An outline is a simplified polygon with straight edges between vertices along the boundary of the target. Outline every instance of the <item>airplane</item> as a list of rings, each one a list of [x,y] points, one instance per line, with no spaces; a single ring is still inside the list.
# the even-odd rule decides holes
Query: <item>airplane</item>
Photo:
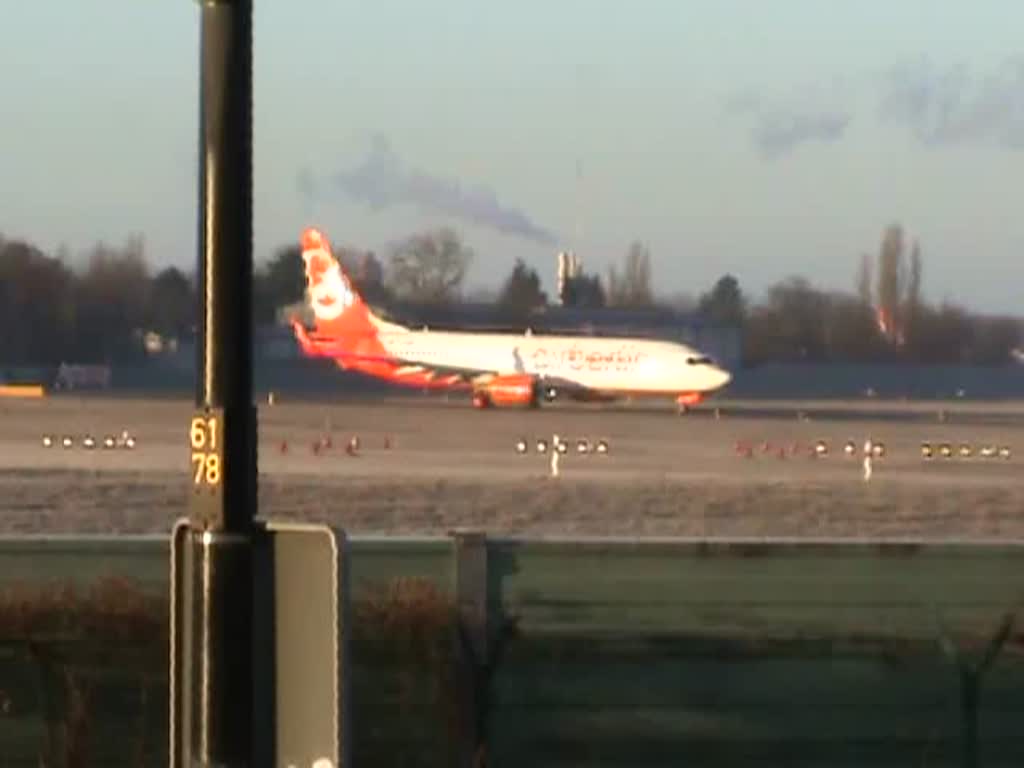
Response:
[[[300,242],[307,284],[306,297],[315,321],[311,333],[297,317],[290,318],[294,334],[304,356],[333,359],[341,369],[357,371],[386,381],[415,388],[470,391],[475,408],[514,406],[537,408],[543,400],[551,403],[557,399],[606,402],[626,397],[674,397],[680,415],[727,385],[732,375],[704,353],[680,343],[639,338],[534,334],[529,328],[523,334],[478,331],[418,330],[377,317],[355,289],[334,255],[328,237],[318,228],[308,227],[301,232]]]

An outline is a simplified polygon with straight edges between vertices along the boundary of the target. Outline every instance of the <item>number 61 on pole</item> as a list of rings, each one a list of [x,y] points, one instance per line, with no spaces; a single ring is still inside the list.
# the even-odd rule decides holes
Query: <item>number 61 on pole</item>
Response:
[[[222,413],[218,410],[203,411],[192,415],[189,432],[192,483],[195,490],[207,489],[215,492],[221,487],[223,476],[223,422]]]

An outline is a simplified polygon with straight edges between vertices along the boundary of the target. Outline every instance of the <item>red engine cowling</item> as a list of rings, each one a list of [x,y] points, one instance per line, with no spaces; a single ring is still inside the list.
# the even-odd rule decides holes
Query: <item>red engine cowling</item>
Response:
[[[478,394],[483,395],[490,404],[499,405],[526,405],[535,401],[537,396],[537,387],[534,378],[526,373],[495,377],[479,390]]]
[[[685,392],[677,395],[676,401],[679,406],[694,406],[699,404],[703,399],[702,393],[698,392]]]

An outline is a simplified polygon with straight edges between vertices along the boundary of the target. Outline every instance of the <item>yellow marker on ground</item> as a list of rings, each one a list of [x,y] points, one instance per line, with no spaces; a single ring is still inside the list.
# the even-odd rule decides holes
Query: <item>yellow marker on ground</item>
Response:
[[[38,384],[7,384],[5,385],[0,385],[0,397],[14,397],[41,398],[45,396],[45,390],[43,386]]]

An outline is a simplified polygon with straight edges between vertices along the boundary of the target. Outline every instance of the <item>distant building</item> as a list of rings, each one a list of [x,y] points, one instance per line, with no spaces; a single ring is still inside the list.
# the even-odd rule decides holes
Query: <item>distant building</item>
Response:
[[[557,296],[561,305],[565,305],[565,287],[568,280],[578,278],[582,273],[582,265],[577,255],[573,252],[567,252],[563,251],[558,253],[557,260]]]

